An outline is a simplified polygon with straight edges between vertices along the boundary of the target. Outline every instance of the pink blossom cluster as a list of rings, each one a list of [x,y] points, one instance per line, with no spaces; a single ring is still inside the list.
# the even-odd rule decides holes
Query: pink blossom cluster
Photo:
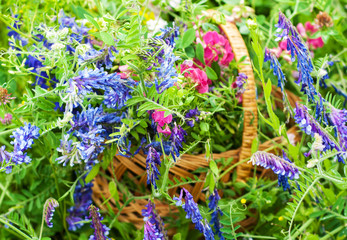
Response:
[[[313,25],[309,22],[305,22],[305,26],[301,23],[297,24],[297,29],[302,38],[306,40],[309,48],[312,49],[322,48],[324,45],[324,43],[321,37],[315,38],[310,38],[309,35],[314,33],[318,31],[318,29],[319,29],[317,25]],[[288,50],[287,49],[287,40],[286,40],[279,42],[279,46],[276,48],[272,49],[272,52],[275,53],[275,54],[277,58],[281,56],[287,61],[290,62],[290,54]]]
[[[171,133],[171,131],[168,125],[172,120],[172,114],[167,115],[169,116],[164,117],[165,112],[164,111],[156,110],[152,113],[152,117],[154,121],[158,124],[157,126],[157,130],[159,133],[163,133],[165,136],[169,136]],[[163,128],[164,126],[164,130]]]
[[[197,42],[201,42],[204,48],[204,59],[206,66],[211,66],[212,62],[219,62],[220,65],[227,67],[233,59],[234,55],[228,39],[214,31],[210,31],[205,33],[202,39],[202,41],[198,38]],[[198,60],[194,59],[195,64],[191,61],[185,61],[181,66],[181,73],[184,73],[185,77],[190,79],[193,83],[197,84],[196,88],[199,93],[204,93],[208,92],[209,86],[212,82],[207,76],[204,70],[205,65]]]

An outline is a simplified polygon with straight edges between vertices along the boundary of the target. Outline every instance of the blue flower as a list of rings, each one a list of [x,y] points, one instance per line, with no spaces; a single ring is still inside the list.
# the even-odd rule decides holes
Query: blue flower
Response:
[[[149,201],[147,205],[145,206],[146,208],[142,210],[142,215],[144,218],[145,223],[144,232],[144,239],[153,240],[163,240],[168,239],[167,234],[164,228],[164,224],[162,220],[159,215],[155,212],[155,204],[150,201]]]
[[[279,19],[278,24],[274,25],[278,28],[277,31],[278,33],[274,35],[277,36],[277,40],[287,40],[287,49],[291,54],[291,61],[294,62],[296,56],[297,60],[297,67],[299,74],[299,78],[297,82],[298,84],[301,83],[301,90],[308,96],[311,101],[314,101],[314,96],[318,94],[313,84],[313,80],[310,74],[313,70],[313,67],[309,52],[304,42],[290,21],[286,18],[281,11],[279,14]]]
[[[179,28],[177,27],[172,27],[174,28],[168,27],[167,27],[163,29],[159,29],[161,30],[161,34],[160,35],[155,37],[155,39],[159,39],[164,40],[167,45],[174,48],[175,46],[175,40],[178,38],[179,34]]]
[[[106,68],[107,69],[111,69],[113,65],[113,61],[117,58],[115,58],[114,54],[118,52],[114,46],[112,46],[100,50],[92,49],[84,54],[83,56],[80,55],[78,60],[79,64],[81,64],[87,62],[96,62],[97,69],[98,68],[102,68],[104,64]]]
[[[193,127],[195,123],[195,122],[199,122],[199,118],[198,117],[200,114],[200,112],[197,107],[195,109],[191,109],[186,113],[185,117],[187,120],[186,119],[186,124],[191,127]]]
[[[278,174],[278,186],[280,187],[282,186],[284,191],[288,190],[289,192],[290,193],[291,193],[290,189],[290,185],[288,181],[288,176],[284,175]],[[284,151],[283,152],[283,159],[288,162],[291,163],[292,163],[289,159]]]
[[[89,217],[90,217],[92,221],[92,225],[91,226],[94,230],[94,234],[89,237],[89,240],[110,240],[112,239],[108,237],[109,231],[110,229],[100,222],[104,219],[103,218],[99,212],[99,209],[94,206],[95,205],[90,205],[88,209],[89,211]]]
[[[24,46],[28,44],[28,39],[25,38],[20,35],[20,34],[9,27],[6,28],[10,30],[8,33],[8,36],[11,37],[12,37],[16,40],[20,41],[22,46]],[[14,15],[15,21],[12,27],[16,29],[20,30],[22,23],[19,21],[18,16],[19,15]],[[9,40],[9,44],[12,49],[14,47],[14,43],[10,41]]]
[[[48,227],[52,228],[53,227],[53,223],[50,221],[53,219],[53,215],[56,207],[59,207],[59,205],[58,201],[53,198],[50,198],[46,200],[44,207],[44,218],[46,223]]]
[[[92,182],[88,183],[84,183],[84,187],[83,188],[79,180],[78,182],[73,195],[75,205],[71,207],[67,210],[69,212],[69,216],[65,218],[69,226],[68,229],[72,231],[75,231],[80,228],[85,224],[79,222],[82,221],[88,220],[87,216],[88,212],[88,208],[92,203],[92,188],[93,184]]]
[[[175,154],[178,158],[180,155],[179,151],[183,149],[182,143],[186,141],[185,140],[184,136],[187,135],[186,131],[182,129],[182,128],[179,124],[178,127],[176,123],[175,123],[170,136],[170,139],[172,143],[172,149],[171,154],[174,160],[175,160]]]
[[[346,124],[347,120],[347,110],[345,109],[339,110],[341,109],[337,109],[332,106],[331,107],[331,113],[329,116],[331,121],[337,132],[338,138],[341,145],[342,146],[347,146],[347,128]]]
[[[213,193],[209,196],[209,201],[208,205],[209,209],[212,213],[211,215],[211,219],[210,223],[212,226],[212,224],[214,225],[215,233],[216,234],[218,235],[220,240],[224,240],[224,238],[220,229],[222,228],[222,226],[219,220],[219,216],[221,216],[224,214],[218,206],[218,201],[221,199],[216,188]]]
[[[277,86],[280,87],[282,92],[283,92],[284,85],[286,81],[286,79],[281,68],[281,65],[276,57],[270,50],[266,48],[265,50],[264,61],[265,62],[270,61],[270,68],[273,69],[273,74],[277,77],[278,81],[278,82]]]
[[[152,147],[149,147],[149,149],[146,160],[147,181],[147,184],[151,184],[153,185],[155,189],[157,189],[156,180],[158,180],[160,175],[160,173],[157,166],[161,166],[161,162],[159,153]]]
[[[189,219],[189,217],[194,224],[195,224],[195,228],[199,230],[202,234],[203,233],[206,239],[214,239],[214,235],[212,231],[210,226],[206,223],[206,218],[204,222],[204,220],[201,214],[197,204],[194,200],[192,195],[185,188],[181,188],[181,192],[179,197],[174,197],[173,200],[176,201],[176,206],[182,206],[182,207],[185,211],[187,213],[186,218]],[[185,195],[184,200],[185,198],[185,202],[183,205],[182,202],[183,194]]]
[[[6,164],[10,164],[11,160],[11,153],[5,151],[6,146],[4,145],[0,147],[0,165],[5,167],[0,167],[0,172],[5,168],[6,170],[4,171],[8,174],[11,173],[12,169],[12,166]]]
[[[261,151],[258,151],[252,155],[250,162],[254,165],[262,166],[266,169],[272,169],[275,174],[285,176],[291,179],[291,180],[296,179],[298,179],[300,173],[298,169],[294,164],[287,161],[273,154]]]

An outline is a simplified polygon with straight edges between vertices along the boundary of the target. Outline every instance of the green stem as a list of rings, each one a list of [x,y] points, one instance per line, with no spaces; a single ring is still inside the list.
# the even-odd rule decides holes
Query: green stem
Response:
[[[264,236],[251,235],[247,234],[241,234],[243,235],[239,235],[239,237],[251,238],[262,239],[277,239],[276,237]]]
[[[313,218],[311,218],[306,222],[292,235],[293,239],[297,239],[295,238],[298,237],[300,233],[301,234],[315,219]]]
[[[40,232],[39,236],[39,240],[41,240],[43,231],[44,223],[44,213],[45,209],[43,209],[42,219]]]
[[[290,222],[289,231],[288,229],[289,237],[288,235],[289,239],[290,240],[295,239],[293,238],[292,238],[291,234],[291,230],[293,225],[296,214],[301,204],[306,196],[313,187],[320,179],[320,177],[317,177],[311,184],[307,189],[301,198],[296,207]]]
[[[347,224],[343,225],[337,228],[326,235],[323,237],[319,239],[324,240],[325,240],[330,238],[334,236],[333,235],[346,228],[347,228]]]

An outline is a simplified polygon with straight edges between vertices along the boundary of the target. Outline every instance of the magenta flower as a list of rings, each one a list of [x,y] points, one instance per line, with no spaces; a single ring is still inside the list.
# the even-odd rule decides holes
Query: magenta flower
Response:
[[[181,65],[181,73],[184,73],[185,78],[189,78],[193,81],[192,82],[199,84],[196,87],[199,93],[204,93],[208,92],[209,84],[213,83],[212,82],[208,80],[206,73],[202,70],[198,68],[193,67],[193,63],[190,63],[186,62]]]
[[[156,110],[155,110],[153,114],[152,112],[152,117],[154,121],[158,123],[158,126],[162,127],[166,124],[167,124],[171,123],[172,119],[172,114],[170,114],[166,117],[164,117],[165,113],[164,111]]]
[[[167,138],[171,133],[171,131],[168,125],[166,124],[164,128],[164,129],[158,125],[157,127],[157,131],[160,133],[163,133]]]

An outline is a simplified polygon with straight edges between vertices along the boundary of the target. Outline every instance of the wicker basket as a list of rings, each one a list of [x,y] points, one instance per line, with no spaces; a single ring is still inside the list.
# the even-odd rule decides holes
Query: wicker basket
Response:
[[[247,49],[242,37],[235,24],[228,22],[224,25],[219,25],[229,40],[237,62],[243,57],[247,56],[240,67],[239,72],[246,74],[248,78],[246,90],[243,95],[244,123],[242,145],[239,149],[231,150],[217,154],[213,154],[214,159],[227,158],[233,158],[232,164],[251,157],[251,147],[253,139],[257,137],[258,116],[257,112],[256,93],[256,86],[252,67]],[[121,210],[120,214],[113,198],[107,203],[108,206],[101,204],[111,196],[108,187],[109,181],[104,177],[99,175],[94,178],[93,196],[93,200],[101,209],[106,210],[110,207],[116,213],[118,213],[118,220],[124,222],[131,222],[138,228],[143,227],[143,218],[141,213],[148,201],[144,199],[139,199],[129,202],[125,205],[120,201]],[[106,174],[118,180],[122,179],[125,173],[136,185],[146,185],[146,156],[140,153],[132,158],[128,158],[116,155],[114,158],[113,165],[108,167]],[[170,180],[175,178],[179,179],[188,177],[193,178],[193,172],[199,168],[208,168],[209,163],[207,162],[204,154],[196,155],[185,154],[181,156],[170,170],[169,175]],[[199,179],[203,180],[194,184],[188,184],[180,186],[186,188],[193,196],[195,201],[201,200],[205,201],[205,195],[202,191],[206,173],[199,173]],[[251,164],[245,162],[237,166],[236,170],[238,181],[245,181],[250,175],[253,168]],[[154,201],[156,205],[156,209],[161,216],[167,216],[171,213],[178,210],[173,206],[158,201]],[[283,138],[276,138],[260,145],[258,150],[263,150],[268,149],[274,146],[274,142],[279,143],[283,143]],[[171,196],[178,192],[179,188],[173,188],[168,191]],[[230,171],[221,180],[227,183],[230,179]],[[241,223],[243,226],[254,223],[253,219],[246,219],[245,223]],[[258,167],[259,174],[265,174]],[[213,11],[209,11],[211,17],[214,13]],[[136,197],[140,193],[133,192]]]

